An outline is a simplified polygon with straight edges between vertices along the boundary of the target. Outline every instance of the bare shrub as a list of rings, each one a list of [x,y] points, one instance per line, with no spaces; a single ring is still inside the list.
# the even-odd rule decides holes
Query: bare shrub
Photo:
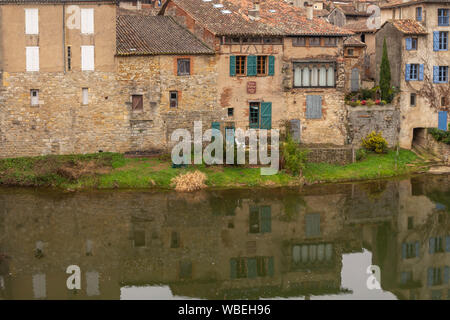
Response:
[[[175,186],[175,191],[186,192],[190,192],[201,189],[206,188],[205,182],[207,178],[205,174],[197,170],[197,171],[185,173],[186,174],[181,174],[172,179],[171,181]]]

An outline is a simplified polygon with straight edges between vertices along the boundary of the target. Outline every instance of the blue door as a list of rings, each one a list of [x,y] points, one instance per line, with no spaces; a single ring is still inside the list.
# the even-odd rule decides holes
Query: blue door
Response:
[[[440,111],[438,115],[438,128],[442,130],[447,131],[447,111]]]

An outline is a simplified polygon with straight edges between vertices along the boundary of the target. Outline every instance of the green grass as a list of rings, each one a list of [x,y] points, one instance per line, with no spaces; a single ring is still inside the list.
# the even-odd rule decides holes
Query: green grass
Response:
[[[259,168],[254,168],[239,166],[214,166],[198,165],[175,169],[170,167],[170,161],[167,157],[155,158],[126,158],[123,154],[109,153],[99,153],[95,154],[59,156],[48,156],[24,158],[6,159],[0,159],[0,184],[22,186],[42,186],[59,187],[65,189],[77,189],[146,188],[155,187],[167,189],[172,189],[171,180],[179,174],[195,170],[199,170],[205,173],[207,177],[206,184],[210,187],[218,188],[298,185],[301,180],[282,171],[275,175],[269,176],[261,176]],[[392,151],[383,155],[369,154],[365,160],[344,166],[336,165],[308,163],[304,172],[304,177],[307,182],[335,182],[382,178],[408,174],[416,171],[423,165],[412,151],[400,150],[396,169],[396,152]],[[93,164],[104,170],[97,174],[85,174],[76,179],[68,177],[61,173],[61,168],[81,168]]]

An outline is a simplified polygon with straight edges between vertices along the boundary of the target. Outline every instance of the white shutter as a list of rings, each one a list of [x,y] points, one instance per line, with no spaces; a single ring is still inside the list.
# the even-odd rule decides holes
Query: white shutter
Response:
[[[39,34],[39,30],[38,9],[25,9],[25,33],[28,34]]]
[[[91,9],[81,9],[81,33],[84,34],[93,34],[94,32],[94,9],[90,8]]]
[[[26,47],[26,71],[31,72],[35,71],[39,71],[39,47]]]
[[[85,71],[93,71],[94,69],[94,46],[81,46],[81,60],[82,70]]]
[[[89,103],[89,99],[88,88],[82,88],[82,103],[83,105],[87,105]]]

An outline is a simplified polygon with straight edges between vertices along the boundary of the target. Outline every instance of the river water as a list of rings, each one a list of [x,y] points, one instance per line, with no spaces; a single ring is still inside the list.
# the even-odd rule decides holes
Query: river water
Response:
[[[318,185],[300,189],[284,188],[280,189],[204,191],[186,194],[171,192],[139,191],[99,191],[68,193],[44,190],[0,188],[0,299],[450,299],[449,271],[450,261],[450,175],[422,175],[413,178],[352,184]],[[66,273],[69,266],[80,272],[73,275]],[[68,289],[67,283],[76,285],[79,278],[79,289]]]

